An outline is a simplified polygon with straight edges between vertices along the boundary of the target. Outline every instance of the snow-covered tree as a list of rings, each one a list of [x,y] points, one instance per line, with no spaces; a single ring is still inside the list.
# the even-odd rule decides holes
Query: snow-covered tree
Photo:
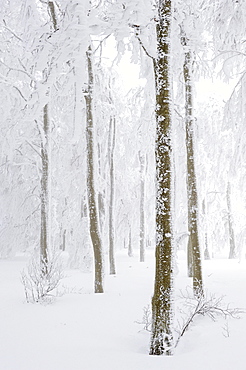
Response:
[[[154,294],[152,300],[152,328],[150,350],[151,355],[172,354],[172,319],[173,311],[172,307],[173,281],[173,262],[174,248],[172,224],[173,217],[172,212],[172,173],[173,169],[172,162],[172,141],[171,137],[172,117],[172,94],[171,65],[171,34],[173,5],[171,0],[164,0],[159,2],[158,9],[158,16],[156,29],[157,37],[157,57],[154,62],[156,94],[156,187],[156,266]]]

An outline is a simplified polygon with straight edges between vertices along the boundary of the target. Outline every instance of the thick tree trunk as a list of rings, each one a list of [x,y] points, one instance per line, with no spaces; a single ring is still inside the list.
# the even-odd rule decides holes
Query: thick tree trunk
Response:
[[[152,300],[152,329],[150,349],[150,355],[172,354],[173,337],[172,334],[173,300],[172,296],[173,290],[173,252],[174,246],[172,224],[172,152],[171,133],[172,111],[172,101],[170,67],[170,53],[171,45],[170,41],[172,17],[172,0],[160,0],[158,9],[159,17],[157,25],[157,58],[154,62],[154,67],[156,86],[156,148],[155,152],[156,160],[156,247],[156,260],[154,294]]]
[[[230,245],[229,259],[235,259],[236,257],[236,252],[235,241],[233,225],[232,220],[231,200],[231,189],[230,182],[228,182],[227,187],[227,192],[226,196],[227,198],[228,216],[229,237]]]
[[[95,172],[94,165],[94,138],[93,115],[93,86],[94,82],[92,64],[92,51],[90,45],[86,54],[87,59],[88,77],[88,89],[85,94],[87,126],[86,127],[87,155],[87,186],[88,202],[90,225],[90,234],[93,247],[94,254],[95,272],[95,278],[94,285],[95,293],[103,293],[103,256],[102,245],[99,227],[98,212],[96,200],[96,195],[94,173]]]
[[[145,260],[145,214],[144,210],[145,210],[144,204],[145,198],[145,161],[144,156],[139,153],[140,169],[140,262],[144,262]]]
[[[194,128],[193,105],[193,99],[192,72],[193,65],[192,54],[190,50],[187,50],[187,40],[185,34],[181,38],[182,43],[185,48],[185,58],[183,67],[183,71],[185,84],[185,110],[186,132],[187,169],[187,187],[188,209],[188,229],[189,233],[188,248],[188,275],[193,277],[193,286],[194,294],[198,295],[203,294],[202,269],[198,230],[198,200],[196,179],[194,159]]]
[[[115,182],[114,173],[114,160],[115,138],[116,132],[115,121],[115,117],[111,117],[110,122],[110,131],[109,136],[110,134],[109,153],[109,164],[110,180],[110,184],[109,207],[109,256],[110,270],[110,274],[116,274],[115,259],[114,236],[114,180]]]

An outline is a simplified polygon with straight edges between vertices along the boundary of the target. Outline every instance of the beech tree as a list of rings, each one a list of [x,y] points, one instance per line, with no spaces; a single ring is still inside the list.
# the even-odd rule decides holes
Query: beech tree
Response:
[[[86,55],[87,59],[88,77],[88,85],[87,89],[84,94],[86,102],[86,112],[87,124],[86,128],[87,150],[87,184],[88,204],[90,223],[90,234],[93,247],[94,254],[95,270],[95,279],[94,283],[95,293],[103,293],[103,273],[104,273],[102,244],[100,232],[99,227],[98,211],[96,198],[95,181],[95,170],[94,137],[94,131],[93,108],[93,100],[94,78],[93,71],[92,52],[92,48],[93,47],[89,46]]]
[[[169,355],[172,353],[172,328],[173,310],[172,306],[173,278],[173,255],[174,249],[172,225],[172,144],[171,135],[172,113],[172,85],[170,69],[171,65],[171,38],[172,16],[172,0],[161,0],[158,5],[158,16],[156,29],[157,39],[157,55],[154,64],[156,95],[156,184],[156,258],[155,279],[154,294],[152,300],[152,325],[150,351],[150,355],[160,355],[164,354]]]
[[[114,227],[115,229],[114,220],[114,211],[115,183],[114,156],[116,136],[116,122],[115,117],[110,117],[109,136],[109,146],[108,150],[109,154],[109,179],[110,183],[109,196],[109,256],[110,270],[110,274],[116,274],[115,259],[115,245]]]
[[[193,286],[194,294],[203,294],[202,272],[201,259],[200,242],[199,238],[198,215],[199,206],[198,199],[197,182],[195,164],[194,133],[194,57],[195,53],[192,49],[192,40],[190,35],[187,35],[187,32],[185,28],[185,24],[181,23],[180,26],[180,37],[184,52],[183,72],[185,95],[185,114],[186,136],[187,174],[187,181],[186,179],[187,189],[188,217],[188,234],[189,232],[187,249],[188,271],[188,276],[193,277]],[[193,13],[189,10],[192,14],[187,14],[186,17],[193,17]]]

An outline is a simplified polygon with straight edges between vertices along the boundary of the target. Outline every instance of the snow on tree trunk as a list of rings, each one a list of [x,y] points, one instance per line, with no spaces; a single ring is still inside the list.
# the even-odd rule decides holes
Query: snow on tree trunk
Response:
[[[133,254],[132,241],[131,225],[128,220],[129,231],[128,244],[128,255],[129,257],[133,257]]]
[[[41,219],[40,242],[40,255],[42,270],[43,274],[47,273],[48,253],[49,246],[50,226],[50,219],[49,215],[50,209],[50,190],[50,186],[49,164],[50,164],[49,139],[50,134],[49,129],[49,119],[48,104],[46,104],[43,109],[43,133],[41,141],[41,196]]]
[[[235,241],[233,225],[232,220],[231,200],[231,189],[230,182],[228,182],[227,187],[227,195],[226,193],[228,212],[228,218],[229,236],[230,246],[229,259],[235,259],[236,257],[236,252]]]
[[[206,260],[210,260],[210,255],[208,247],[208,242],[207,221],[207,211],[206,202],[204,198],[203,201],[203,214],[204,222],[203,220],[205,233],[204,237],[205,241],[204,258]]]
[[[144,206],[145,196],[145,175],[145,161],[144,156],[140,153],[139,152],[140,170],[140,262],[144,262],[145,260],[145,210]]]
[[[150,349],[150,355],[172,354],[173,338],[172,332],[173,306],[173,256],[174,248],[172,224],[172,147],[171,138],[172,104],[171,79],[170,69],[171,57],[170,53],[171,45],[172,4],[172,0],[160,0],[158,9],[159,17],[156,28],[157,34],[157,57],[154,63],[154,67],[156,87],[156,149],[155,151],[156,161],[156,260],[154,294],[152,300],[152,329]]]
[[[188,276],[193,276],[193,290],[195,295],[203,294],[202,269],[198,230],[198,199],[195,168],[194,159],[194,128],[193,105],[193,95],[192,76],[193,62],[192,53],[187,44],[188,41],[184,33],[181,38],[181,42],[185,49],[185,52],[183,68],[183,72],[185,84],[185,110],[186,132],[187,169],[187,187],[188,209],[188,230],[189,234],[187,254],[188,256]]]
[[[94,254],[95,276],[94,287],[95,293],[103,293],[103,257],[102,244],[100,232],[99,227],[98,212],[96,200],[95,178],[94,157],[94,137],[93,114],[93,88],[94,80],[92,64],[92,50],[90,45],[86,53],[88,73],[88,88],[85,93],[87,125],[86,128],[87,154],[87,183],[88,205],[89,210],[90,230],[90,234],[93,247]]]
[[[41,219],[40,242],[40,250],[41,268],[43,273],[47,275],[48,254],[51,242],[50,238],[51,224],[50,208],[51,190],[50,167],[51,163],[50,140],[50,126],[49,107],[49,103],[45,103],[43,110],[43,125],[41,135]],[[57,31],[57,23],[54,4],[51,0],[47,4],[48,8],[47,9],[50,16],[54,32]],[[42,74],[46,75],[47,71],[45,69]]]
[[[109,256],[110,270],[110,274],[116,274],[115,259],[115,249],[114,245],[115,241],[114,234],[114,184],[115,180],[114,169],[114,158],[115,140],[116,132],[115,121],[115,117],[111,117],[110,121],[109,136],[109,162],[110,182],[110,188],[109,193],[110,191],[109,200]]]

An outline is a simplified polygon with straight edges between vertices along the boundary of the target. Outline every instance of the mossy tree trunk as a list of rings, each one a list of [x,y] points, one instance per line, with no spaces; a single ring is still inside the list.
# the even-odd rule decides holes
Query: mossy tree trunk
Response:
[[[157,57],[154,61],[154,67],[156,87],[156,147],[155,151],[156,163],[156,257],[155,277],[154,294],[152,300],[152,328],[150,348],[150,355],[172,354],[173,339],[172,332],[173,304],[173,248],[174,250],[172,223],[172,148],[171,137],[172,105],[171,78],[170,69],[171,57],[170,53],[171,49],[172,0],[160,0],[158,7],[158,20],[156,28],[157,34]]]
[[[93,91],[94,81],[92,61],[92,49],[90,45],[86,53],[88,74],[88,86],[87,90],[84,95],[86,103],[86,116],[87,120],[86,131],[87,153],[87,186],[88,202],[88,206],[90,225],[90,234],[93,247],[94,257],[95,274],[94,287],[95,293],[103,293],[103,257],[102,244],[99,226],[98,211],[98,206],[96,200],[95,177],[94,154],[94,133],[93,110]]]
[[[188,275],[193,277],[193,290],[195,295],[203,294],[202,268],[201,259],[201,254],[199,242],[198,227],[198,199],[196,178],[194,158],[194,127],[193,104],[193,56],[188,44],[189,41],[183,31],[181,34],[181,42],[184,48],[184,57],[183,72],[185,84],[185,111],[186,133],[187,168],[187,187],[188,209],[188,230],[189,234],[187,256],[188,254]]]

